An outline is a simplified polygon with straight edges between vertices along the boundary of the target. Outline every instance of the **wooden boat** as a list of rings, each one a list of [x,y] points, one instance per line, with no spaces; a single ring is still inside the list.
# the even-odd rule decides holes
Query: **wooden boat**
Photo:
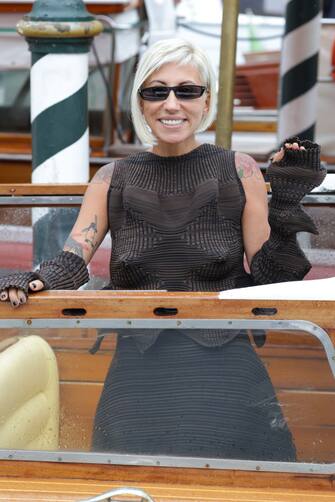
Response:
[[[334,500],[335,402],[334,365],[335,319],[334,301],[236,300],[222,300],[217,293],[188,293],[79,291],[75,292],[44,292],[32,297],[27,305],[14,311],[6,304],[0,304],[0,371],[1,376],[1,355],[14,350],[16,337],[24,336],[25,343],[37,336],[45,340],[56,358],[59,375],[59,421],[53,451],[41,447],[36,451],[24,444],[0,449],[0,500],[47,500],[80,501],[107,491],[125,487],[142,489],[155,501],[256,501]],[[267,368],[276,389],[277,395],[294,437],[299,461],[294,463],[199,458],[134,456],[89,452],[93,419],[103,382],[115,348],[115,332],[120,325],[138,327],[141,321],[152,327],[157,325],[183,327],[220,322],[220,326],[235,328],[242,327],[267,329],[267,342],[263,348],[256,349]],[[9,185],[0,187],[0,203],[7,215],[21,207],[78,205],[87,186]],[[327,204],[319,193],[308,209],[333,211],[334,202],[326,193]],[[92,356],[88,351],[95,341],[98,327],[110,328],[98,353]],[[335,265],[327,256],[329,268],[320,267],[314,277],[334,277]],[[95,274],[107,274],[100,265],[108,260],[106,249],[93,268]],[[115,500],[136,501],[136,492],[128,493],[124,499],[115,491]],[[13,256],[20,245],[12,242],[8,248]],[[24,248],[29,263],[31,252]]]
[[[76,292],[44,292],[32,297],[27,305],[14,311],[6,304],[0,303],[0,380],[7,356],[27,357],[34,349],[38,353],[43,343],[47,344],[47,362],[37,363],[37,356],[29,357],[32,367],[29,379],[21,371],[30,367],[28,363],[18,366],[17,375],[11,373],[0,391],[0,403],[5,394],[14,400],[14,387],[27,399],[26,382],[37,382],[39,395],[46,394],[47,384],[51,384],[53,399],[43,408],[32,407],[38,426],[32,427],[33,418],[26,415],[15,423],[21,434],[4,434],[4,425],[8,425],[8,408],[0,410],[0,450],[0,501],[56,501],[107,500],[171,502],[258,501],[294,502],[299,500],[335,502],[334,484],[335,420],[334,350],[335,334],[334,301],[266,300],[222,300],[217,293],[189,293],[80,291]],[[268,370],[298,450],[298,462],[294,463],[225,459],[132,455],[92,452],[90,448],[94,414],[108,367],[114,355],[117,329],[123,326],[171,327],[204,326],[223,326],[227,329],[266,329],[268,343],[262,348],[256,348]],[[30,181],[31,139],[29,134],[3,132],[0,136],[1,171],[0,182],[17,184],[0,186],[0,219],[3,225],[20,226],[26,236],[31,229],[31,209],[39,207],[77,207],[87,185],[55,185],[43,186],[21,185]],[[308,243],[314,266],[311,278],[335,276],[335,260],[331,253],[334,231],[331,218],[335,203],[333,194],[317,194],[308,199],[309,209],[322,221],[322,233],[318,240]],[[32,239],[11,240],[8,233],[0,242],[0,258],[3,268],[32,268]],[[107,160],[103,135],[91,138],[91,175]],[[90,269],[99,280],[107,275],[108,248],[101,248]],[[263,123],[235,121],[235,130],[275,131],[276,123],[271,119]],[[109,330],[98,353],[92,356],[89,352],[101,327]],[[42,445],[40,436],[32,437],[32,432],[44,424],[44,431],[50,429]],[[108,155],[118,157],[127,153],[127,148],[114,146]],[[20,2],[20,13],[30,9],[28,2]],[[51,377],[43,381],[41,367]],[[110,9],[102,0],[100,9]],[[2,8],[12,8],[2,2]],[[96,497],[110,491],[109,495]]]

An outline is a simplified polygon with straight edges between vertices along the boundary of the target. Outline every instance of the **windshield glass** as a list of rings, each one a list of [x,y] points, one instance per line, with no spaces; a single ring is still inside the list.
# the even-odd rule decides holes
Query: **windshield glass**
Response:
[[[1,328],[0,378],[2,391],[0,399],[0,447],[4,450],[36,450],[36,458],[43,458],[43,451],[84,452],[86,461],[97,452],[106,454],[112,463],[114,454],[132,455],[166,457],[185,457],[186,464],[192,464],[192,458],[225,459],[328,464],[334,462],[335,424],[334,420],[335,390],[334,379],[322,343],[305,330],[203,329],[116,329],[112,327],[103,329],[89,328],[74,329],[53,327],[49,319],[50,328],[31,329]],[[105,455],[93,461],[107,462]],[[97,338],[101,343],[98,351]]]

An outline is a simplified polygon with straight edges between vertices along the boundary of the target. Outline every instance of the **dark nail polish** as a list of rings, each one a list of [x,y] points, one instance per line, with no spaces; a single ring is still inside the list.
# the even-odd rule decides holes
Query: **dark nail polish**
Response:
[[[15,301],[13,301],[12,304],[13,306],[17,306],[17,302]]]

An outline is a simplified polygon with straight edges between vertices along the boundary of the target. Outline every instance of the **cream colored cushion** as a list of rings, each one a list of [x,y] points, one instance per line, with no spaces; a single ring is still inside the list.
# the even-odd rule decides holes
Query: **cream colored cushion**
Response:
[[[19,339],[12,345],[0,352],[0,448],[17,449],[34,449],[49,450],[58,449],[59,429],[59,383],[57,363],[54,353],[48,344],[41,337],[33,335]]]

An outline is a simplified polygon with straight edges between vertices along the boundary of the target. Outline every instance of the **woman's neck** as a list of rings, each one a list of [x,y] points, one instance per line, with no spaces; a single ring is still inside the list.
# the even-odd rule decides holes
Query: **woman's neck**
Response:
[[[187,154],[196,148],[201,144],[193,138],[192,141],[180,143],[158,143],[151,148],[150,151],[155,154],[163,157],[176,156]]]

